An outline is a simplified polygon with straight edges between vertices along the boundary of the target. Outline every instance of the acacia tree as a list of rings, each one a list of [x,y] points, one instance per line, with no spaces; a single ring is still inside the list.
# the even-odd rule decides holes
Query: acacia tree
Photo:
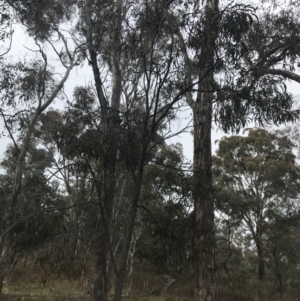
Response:
[[[259,280],[264,280],[265,276],[265,261],[268,250],[266,250],[267,233],[273,223],[275,215],[279,216],[283,214],[288,215],[293,207],[293,202],[298,198],[298,194],[300,182],[300,169],[296,162],[292,149],[291,141],[285,137],[281,137],[261,129],[249,130],[248,136],[233,136],[221,139],[219,143],[219,147],[214,158],[214,169],[215,183],[218,188],[218,192],[216,196],[218,208],[232,219],[240,223],[240,227],[245,228],[251,236],[257,251],[257,276]]]

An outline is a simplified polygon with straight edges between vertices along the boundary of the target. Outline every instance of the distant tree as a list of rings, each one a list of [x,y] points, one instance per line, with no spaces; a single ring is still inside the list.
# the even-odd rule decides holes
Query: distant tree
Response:
[[[64,211],[51,212],[42,212],[48,209],[64,207],[65,203],[57,182],[48,180],[47,171],[52,166],[51,158],[45,149],[37,147],[38,146],[31,140],[23,165],[23,177],[18,198],[18,202],[16,210],[15,220],[9,222],[5,217],[11,194],[14,187],[15,169],[16,163],[18,159],[18,153],[16,149],[13,145],[9,145],[6,150],[4,158],[0,164],[5,173],[0,175],[0,188],[2,199],[2,206],[1,208],[3,212],[1,226],[2,236],[5,231],[9,231],[15,236],[11,246],[12,252],[9,257],[12,262],[20,258],[24,258],[26,263],[28,257],[34,261],[33,252],[39,252],[48,244],[52,243],[55,237],[59,237],[63,232]]]
[[[293,146],[290,140],[275,133],[271,133],[262,129],[250,129],[247,136],[234,136],[220,139],[219,146],[213,161],[214,182],[216,186],[216,207],[240,225],[238,226],[244,229],[246,238],[248,234],[255,246],[257,253],[257,277],[262,281],[265,277],[266,254],[271,251],[267,249],[267,242],[270,228],[274,226],[274,216],[280,216],[291,213],[299,196],[300,180],[300,170],[293,152]]]
[[[166,274],[170,279],[166,286],[166,290],[177,281],[180,275],[185,272],[191,272],[192,256],[192,193],[191,189],[192,180],[189,172],[183,170],[185,166],[183,161],[183,157],[180,144],[173,146],[164,146],[159,149],[151,164],[146,169],[142,188],[140,205],[136,225],[140,227],[141,233],[136,246],[136,259],[145,260],[150,266],[154,267],[157,272]]]

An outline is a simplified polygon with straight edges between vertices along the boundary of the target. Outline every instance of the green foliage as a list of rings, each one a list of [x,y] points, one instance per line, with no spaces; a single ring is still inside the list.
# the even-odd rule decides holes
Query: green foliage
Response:
[[[250,129],[247,136],[232,136],[221,139],[214,161],[213,169],[214,175],[216,206],[224,217],[223,226],[219,228],[218,241],[219,259],[225,271],[235,277],[239,269],[233,262],[237,259],[233,252],[238,246],[253,253],[253,245],[258,253],[252,255],[253,259],[248,268],[244,265],[243,269],[253,270],[253,264],[258,261],[258,267],[263,269],[259,261],[263,260],[266,267],[266,278],[272,281],[281,293],[283,289],[283,285],[290,277],[286,264],[287,258],[296,258],[298,241],[291,237],[292,234],[298,226],[298,206],[297,202],[300,185],[300,170],[293,152],[293,144],[288,138],[275,132],[271,133],[262,129]],[[247,260],[245,254],[240,254],[238,258],[243,261]]]
[[[34,0],[15,0],[6,2],[15,10],[17,16],[23,24],[27,26],[28,33],[39,40],[46,40],[57,29],[59,24],[71,18],[74,12],[75,5],[76,1],[74,0],[49,0],[51,1],[43,0],[36,1]]]
[[[34,143],[31,143],[24,164],[23,180],[21,190],[19,197],[19,205],[17,209],[16,222],[19,222],[9,231],[13,231],[15,236],[15,252],[22,254],[29,252],[35,251],[43,247],[48,243],[53,241],[56,236],[63,231],[63,212],[59,212],[47,214],[43,213],[32,218],[25,218],[34,212],[38,212],[44,209],[63,206],[64,202],[57,185],[49,183],[46,174],[46,170],[52,166],[52,162],[51,158],[46,150],[42,148],[38,148]],[[18,152],[15,147],[9,146],[6,151],[5,156],[1,163],[7,174],[1,175],[1,191],[3,195],[2,199],[3,203],[1,208],[5,211],[2,217],[2,231],[6,230],[10,225],[5,220],[5,216],[6,212],[9,208],[9,202],[13,187],[16,161],[18,156]]]
[[[159,149],[155,157],[155,163],[149,165],[146,169],[141,195],[141,206],[137,225],[141,227],[141,235],[138,240],[136,257],[147,262],[159,272],[164,273],[176,278],[184,271],[189,273],[191,264],[192,224],[191,203],[191,179],[188,174],[182,173],[182,158],[181,147],[179,145],[172,147],[164,147]]]

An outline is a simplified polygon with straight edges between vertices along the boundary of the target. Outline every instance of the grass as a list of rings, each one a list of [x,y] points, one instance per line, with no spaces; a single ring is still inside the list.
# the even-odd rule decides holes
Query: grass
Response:
[[[65,278],[54,279],[50,277],[46,277],[44,273],[39,270],[32,267],[24,269],[17,267],[10,272],[5,281],[3,288],[3,294],[0,295],[0,300],[19,301],[27,300],[34,301],[62,301],[89,300],[89,297],[78,281],[72,281]]]
[[[81,280],[71,280],[66,277],[55,278],[50,276],[46,277],[45,272],[31,267],[24,269],[20,266],[16,266],[9,274],[6,279],[3,290],[3,294],[0,294],[0,300],[15,301],[88,301],[89,297],[83,285]],[[136,267],[132,276],[128,279],[124,289],[123,301],[188,301],[193,300],[193,281],[192,277],[187,277],[181,278],[167,293],[163,290],[168,280],[164,275],[158,275],[154,272],[148,270],[144,267]],[[236,281],[234,290],[229,284],[227,278],[223,275],[219,275],[220,284],[219,287],[219,301],[277,301],[281,300],[292,301],[299,301],[299,290],[285,292],[284,296],[280,296],[275,294],[272,288],[272,283],[255,281],[247,281],[246,285],[240,286]],[[114,290],[110,290],[109,300],[112,300]]]
[[[16,266],[9,274],[5,280],[2,294],[0,294],[0,300],[19,301],[78,301],[76,300],[88,301],[89,297],[81,280],[71,280],[65,277],[55,278],[50,276],[46,277],[43,271],[32,267],[24,269],[20,266]],[[125,287],[123,301],[187,301],[192,300],[192,291],[189,290],[190,285],[187,285],[186,281],[179,281],[168,293],[164,293],[164,286],[168,279],[161,275],[157,275],[153,272],[149,271],[143,271],[143,269],[139,269],[134,274],[127,282]],[[113,298],[113,289],[109,294],[109,299]]]

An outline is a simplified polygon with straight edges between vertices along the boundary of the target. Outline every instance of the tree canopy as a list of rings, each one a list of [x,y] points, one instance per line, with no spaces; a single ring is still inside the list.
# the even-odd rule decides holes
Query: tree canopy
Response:
[[[146,260],[153,269],[171,274],[173,283],[183,273],[193,273],[195,281],[194,301],[216,301],[218,297],[218,257],[222,252],[232,254],[231,233],[240,234],[240,246],[235,246],[235,258],[247,262],[239,248],[247,244],[248,253],[255,257],[253,242],[256,248],[258,278],[264,281],[267,264],[272,261],[277,280],[282,283],[283,275],[275,266],[285,262],[278,252],[288,253],[281,243],[285,234],[280,228],[281,223],[287,225],[287,236],[291,237],[295,219],[299,186],[299,170],[291,142],[284,134],[258,129],[250,129],[247,136],[232,136],[221,140],[216,156],[212,157],[212,124],[216,125],[228,133],[237,132],[253,123],[259,126],[297,121],[300,111],[293,108],[293,97],[287,90],[286,79],[298,82],[300,12],[299,5],[277,6],[277,1],[259,1],[256,6],[239,1],[227,3],[217,0],[195,1],[127,1],[88,0],[14,1],[0,1],[1,14],[0,23],[0,115],[5,133],[12,140],[1,163],[5,173],[0,177],[3,220],[0,266],[0,292],[5,277],[17,253],[30,251],[26,246],[37,240],[32,250],[42,253],[39,263],[48,256],[54,271],[71,271],[80,260],[91,262],[90,296],[93,301],[106,301],[110,288],[114,286],[114,301],[121,301],[124,284],[134,265],[134,259]],[[9,52],[13,35],[12,26],[16,22],[32,40],[29,57],[10,59]],[[191,129],[195,150],[192,164],[186,163],[181,144],[170,145],[169,139]],[[73,69],[79,73],[82,66],[90,73],[91,82],[79,82],[70,96],[64,90]],[[191,114],[191,123],[175,132],[174,124],[182,119],[182,113],[187,107]],[[229,218],[216,228],[215,208]],[[221,249],[215,244],[219,236],[227,237]],[[223,260],[224,271],[230,276],[229,270],[225,268],[230,256]],[[60,108],[53,108],[55,100]]]

